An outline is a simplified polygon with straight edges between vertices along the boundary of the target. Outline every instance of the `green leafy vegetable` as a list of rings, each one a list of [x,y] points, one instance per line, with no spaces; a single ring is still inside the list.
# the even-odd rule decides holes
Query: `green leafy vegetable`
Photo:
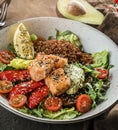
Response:
[[[74,65],[83,69],[85,73],[91,73],[92,76],[97,77],[99,73],[99,72],[94,69],[89,65],[86,65],[86,66],[79,63],[74,63]]]
[[[62,109],[61,110],[56,112],[52,112],[47,110],[44,111],[43,116],[48,118],[53,119],[63,120],[68,119],[72,119],[78,116],[79,115],[81,114],[77,112],[73,106],[72,108],[68,108]]]
[[[107,68],[109,61],[109,55],[108,51],[104,50],[101,52],[97,52],[92,55],[93,59],[93,64],[90,65],[94,68],[102,67],[103,68]]]
[[[6,69],[7,65],[2,63],[1,61],[0,64],[0,71],[4,71]]]
[[[104,81],[100,80],[93,85],[89,84],[91,83],[86,83],[87,88],[88,86],[88,91],[85,92],[89,95],[90,95],[91,98],[93,102],[92,105],[93,108],[96,107],[97,103],[102,101],[106,99],[105,98],[104,95],[105,97],[105,92],[103,92],[101,91],[103,86],[103,82]]]
[[[32,110],[25,106],[24,106],[20,108],[17,108],[17,110],[26,114],[33,115],[39,117],[43,117],[43,109],[38,107],[37,109],[32,109]]]
[[[67,30],[68,31],[60,32],[59,30],[55,30],[57,31],[56,35],[56,39],[59,40],[65,40],[69,42],[70,42],[78,47],[80,47],[81,46],[78,36],[76,35],[72,32]]]
[[[27,69],[29,65],[32,61],[33,60],[26,60],[18,58],[14,58],[10,63],[9,66],[10,66],[16,69]]]
[[[93,108],[96,107],[96,99],[97,95],[95,91],[90,83],[86,83],[86,86],[88,86],[88,91],[85,92],[91,97],[91,98],[93,102],[92,105]]]
[[[48,117],[46,118],[61,120],[72,119],[82,114],[78,112],[77,112],[74,107],[70,108],[66,108],[62,109],[61,110],[56,112],[52,112],[47,110],[45,110],[39,107],[31,110],[32,109],[30,109],[25,106],[21,107],[23,108],[18,108],[17,110],[26,114],[35,115],[33,116],[42,117]]]
[[[45,111],[41,108],[39,109],[33,109],[32,111],[32,115],[36,115],[38,117],[43,117],[43,111]]]
[[[4,64],[1,62],[0,63],[0,71],[8,70],[12,70],[15,69],[11,66]]]

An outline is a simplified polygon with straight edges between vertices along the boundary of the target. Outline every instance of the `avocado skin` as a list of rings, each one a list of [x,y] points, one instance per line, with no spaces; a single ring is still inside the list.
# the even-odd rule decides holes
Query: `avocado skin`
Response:
[[[69,0],[58,0],[57,5],[57,10],[56,8],[57,14],[59,17],[62,17],[74,20],[88,24],[93,25],[101,25],[104,19],[104,15],[100,12],[97,10],[92,6],[85,0],[77,0],[80,2],[84,5],[87,10],[87,13],[83,15],[75,16],[69,13],[66,8],[69,2]]]

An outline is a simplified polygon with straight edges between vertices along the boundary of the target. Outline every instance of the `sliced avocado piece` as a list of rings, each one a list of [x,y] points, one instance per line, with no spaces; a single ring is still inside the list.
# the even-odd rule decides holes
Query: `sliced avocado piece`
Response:
[[[86,11],[86,12],[85,14],[77,15],[79,16],[71,14],[68,10],[68,6],[70,2],[71,1],[72,3],[72,0],[62,0],[58,0],[57,4],[57,8],[60,14],[67,18],[78,21],[89,24],[95,25],[99,25],[103,22],[104,18],[104,15],[100,12],[97,10],[85,0],[74,0],[75,3],[75,1],[79,3],[80,3],[85,7]]]

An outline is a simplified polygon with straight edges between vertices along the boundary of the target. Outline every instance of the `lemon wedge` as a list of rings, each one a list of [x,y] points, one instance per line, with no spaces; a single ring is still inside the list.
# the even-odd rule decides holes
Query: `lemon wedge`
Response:
[[[23,23],[20,23],[17,27],[14,34],[13,41],[14,48],[16,52],[16,53],[20,58],[27,59],[33,59],[34,57],[34,49],[33,44],[31,40],[30,35],[28,31]]]

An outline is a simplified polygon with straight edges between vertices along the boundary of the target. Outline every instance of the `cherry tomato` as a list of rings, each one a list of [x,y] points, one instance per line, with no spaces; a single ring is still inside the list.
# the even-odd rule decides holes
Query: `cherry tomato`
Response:
[[[4,93],[2,94],[10,92],[12,90],[13,86],[11,81],[3,80],[4,81],[0,81],[0,93]]]
[[[26,96],[21,94],[18,94],[10,98],[9,103],[12,107],[19,108],[23,106],[26,102],[27,101],[27,97]]]
[[[12,59],[15,58],[15,55],[11,52],[8,50],[4,50],[0,52],[0,61],[5,64],[9,64]]]
[[[89,95],[85,94],[80,95],[77,99],[76,103],[76,107],[79,112],[84,113],[88,112],[91,108],[92,104],[92,101]]]
[[[109,72],[108,71],[107,69],[101,68],[97,68],[97,70],[99,73],[97,77],[97,78],[102,79],[106,78],[107,77]]]
[[[57,111],[61,109],[62,105],[62,100],[60,98],[56,97],[50,97],[46,99],[44,103],[45,106],[47,110],[53,111]]]

